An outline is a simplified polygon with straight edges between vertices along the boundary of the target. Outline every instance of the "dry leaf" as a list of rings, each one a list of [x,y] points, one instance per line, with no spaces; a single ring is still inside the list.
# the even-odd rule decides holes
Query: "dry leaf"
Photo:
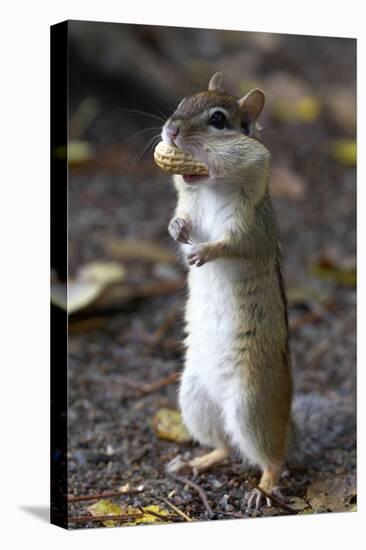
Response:
[[[122,508],[121,506],[106,499],[102,499],[97,502],[87,508],[87,509],[93,516],[98,517],[98,516],[115,515],[128,516],[132,514],[143,514],[142,516],[128,521],[124,521],[122,525],[126,526],[142,524],[161,523],[165,523],[169,521],[148,512],[153,512],[161,516],[169,516],[170,514],[167,510],[157,505],[149,505],[141,508],[127,507]],[[107,527],[113,527],[119,524],[118,520],[105,520],[101,522]]]
[[[268,92],[269,101],[268,102],[269,109],[275,117],[282,121],[293,121],[303,123],[308,123],[312,122],[318,118],[321,107],[320,102],[317,97],[312,95],[312,90],[301,79],[293,77],[289,73],[279,71],[272,74],[266,79],[265,88]]]
[[[175,263],[178,261],[176,255],[168,249],[153,241],[129,239],[115,239],[100,239],[101,244],[105,249],[113,258],[123,260],[140,260],[152,262]]]
[[[300,200],[305,196],[306,186],[306,182],[301,176],[285,166],[274,166],[271,171],[270,188],[273,195],[278,196],[284,196],[294,200]]]
[[[127,509],[122,509],[121,506],[106,499],[102,499],[87,507],[87,509],[94,517],[110,515],[119,515],[124,514],[128,516]],[[116,525],[116,521],[110,520],[106,520],[101,523],[107,527],[113,527]],[[138,512],[138,510],[135,510],[134,513]],[[128,511],[131,513],[131,510]]]
[[[354,130],[356,126],[356,95],[354,89],[350,87],[342,88],[333,88],[324,90],[323,98],[336,120],[342,128],[346,127],[350,130]]]
[[[178,411],[167,408],[161,408],[154,416],[152,420],[153,429],[159,438],[182,443],[190,441],[191,437],[183,423],[181,415]]]
[[[84,266],[78,271],[75,279],[70,279],[67,284],[53,280],[51,284],[51,302],[71,314],[88,306],[98,298],[108,285],[121,281],[124,277],[125,271],[121,265],[114,262],[93,262]]]
[[[356,481],[354,475],[343,475],[341,476],[334,476],[330,478],[321,478],[312,483],[307,490],[307,499],[311,507],[315,510],[321,509],[325,510],[329,510],[333,512],[349,510],[348,506],[351,499],[355,497],[357,493],[356,488]]]
[[[312,510],[309,507],[308,503],[303,499],[299,497],[292,497],[290,503],[292,508],[301,512],[302,513],[306,513],[307,510]]]
[[[149,514],[149,511],[154,512],[162,516],[169,516],[170,512],[161,507],[157,505],[149,505],[141,508],[140,511],[143,511],[144,513],[143,517],[135,519],[133,523],[136,524],[159,523],[166,523],[169,521],[160,518],[153,514]]]
[[[318,278],[331,281],[342,286],[354,288],[357,283],[357,279],[356,270],[351,268],[344,268],[337,266],[331,258],[324,257],[311,266],[310,273]]]
[[[83,281],[69,281],[66,292],[66,285],[62,283],[53,283],[51,287],[51,301],[56,305],[70,314],[81,309],[82,309],[94,301],[99,295],[102,289],[99,283]]]
[[[310,96],[305,96],[291,102],[283,99],[278,99],[274,106],[273,113],[280,121],[292,121],[304,123],[309,123],[313,122],[318,118],[321,109],[320,104],[317,98]]]
[[[125,276],[125,270],[120,263],[114,262],[92,262],[85,265],[78,270],[77,275],[78,280],[86,281],[90,281],[104,285],[106,285],[122,281]]]
[[[55,148],[54,154],[55,158],[62,159],[67,159],[69,166],[78,165],[90,161],[94,156],[94,151],[91,145],[88,142],[76,140],[74,141],[69,141],[67,145],[59,146]]]
[[[330,291],[321,290],[317,288],[313,288],[309,286],[292,286],[287,288],[287,297],[289,302],[292,306],[307,305],[314,302],[324,305],[327,305],[331,299],[332,294],[328,292]]]
[[[355,166],[357,161],[357,145],[355,140],[349,139],[338,139],[332,141],[331,146],[331,153],[332,157],[340,163],[347,166]]]

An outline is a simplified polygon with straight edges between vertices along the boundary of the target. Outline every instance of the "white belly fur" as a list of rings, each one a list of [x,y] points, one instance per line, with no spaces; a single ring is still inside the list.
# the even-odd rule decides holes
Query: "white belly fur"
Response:
[[[186,340],[187,348],[186,365],[196,370],[201,382],[213,400],[222,395],[224,382],[234,374],[231,363],[232,349],[237,312],[233,294],[234,280],[238,275],[239,269],[238,265],[239,260],[218,260],[198,268],[191,268],[189,276],[189,297],[186,310],[186,318],[188,333]]]
[[[200,267],[191,267],[188,275],[189,295],[186,309],[187,339],[186,368],[193,369],[213,401],[222,403],[223,396],[233,391],[232,378],[239,375],[233,368],[232,356],[233,352],[234,332],[237,326],[238,307],[234,297],[234,289],[238,282],[245,277],[245,260],[236,258],[214,260]],[[192,243],[200,243],[220,239],[230,227],[236,203],[236,190],[203,188],[196,192],[191,204],[190,215],[192,226]],[[191,247],[183,244],[182,248],[184,253],[188,253]]]

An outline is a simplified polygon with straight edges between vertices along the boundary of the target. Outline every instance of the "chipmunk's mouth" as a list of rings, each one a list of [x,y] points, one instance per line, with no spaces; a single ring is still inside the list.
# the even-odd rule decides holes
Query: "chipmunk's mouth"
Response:
[[[210,177],[206,175],[195,175],[191,174],[193,175],[184,175],[182,176],[185,183],[190,184],[195,183],[204,179],[206,179]]]

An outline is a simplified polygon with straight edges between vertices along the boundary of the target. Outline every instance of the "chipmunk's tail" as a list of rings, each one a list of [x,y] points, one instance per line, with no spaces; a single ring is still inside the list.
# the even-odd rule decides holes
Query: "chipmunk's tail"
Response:
[[[302,464],[317,460],[325,451],[346,446],[353,446],[356,438],[356,414],[354,402],[336,397],[328,397],[313,393],[311,394],[300,394],[295,397],[293,405],[293,419],[291,428],[288,463],[298,463]]]

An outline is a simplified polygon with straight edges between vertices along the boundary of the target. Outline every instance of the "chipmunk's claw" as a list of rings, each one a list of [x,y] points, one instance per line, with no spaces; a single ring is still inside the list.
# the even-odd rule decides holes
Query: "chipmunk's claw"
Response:
[[[263,507],[264,503],[266,503],[270,508],[272,505],[272,503],[270,499],[265,497],[264,496],[258,489],[254,489],[249,492],[246,497],[247,503],[247,509],[251,511],[253,510],[258,511]]]
[[[201,245],[193,245],[190,252],[187,254],[187,258],[188,264],[194,266],[199,267],[205,264],[207,260],[207,249],[205,246]]]
[[[271,507],[275,504],[270,497],[266,497],[259,489],[255,488],[247,493],[246,497],[247,509],[251,511],[260,511],[265,505]],[[288,500],[281,492],[280,488],[276,486],[277,487],[273,487],[269,494],[274,496],[283,502],[286,503]]]
[[[188,221],[181,218],[175,218],[169,223],[168,230],[172,238],[176,241],[185,244],[191,244],[191,236],[190,238],[191,230],[191,226]]]
[[[175,474],[180,473],[180,474],[184,473],[188,473],[192,472],[192,468],[189,461],[182,456],[178,455],[173,459],[166,465],[165,469],[167,473]]]

